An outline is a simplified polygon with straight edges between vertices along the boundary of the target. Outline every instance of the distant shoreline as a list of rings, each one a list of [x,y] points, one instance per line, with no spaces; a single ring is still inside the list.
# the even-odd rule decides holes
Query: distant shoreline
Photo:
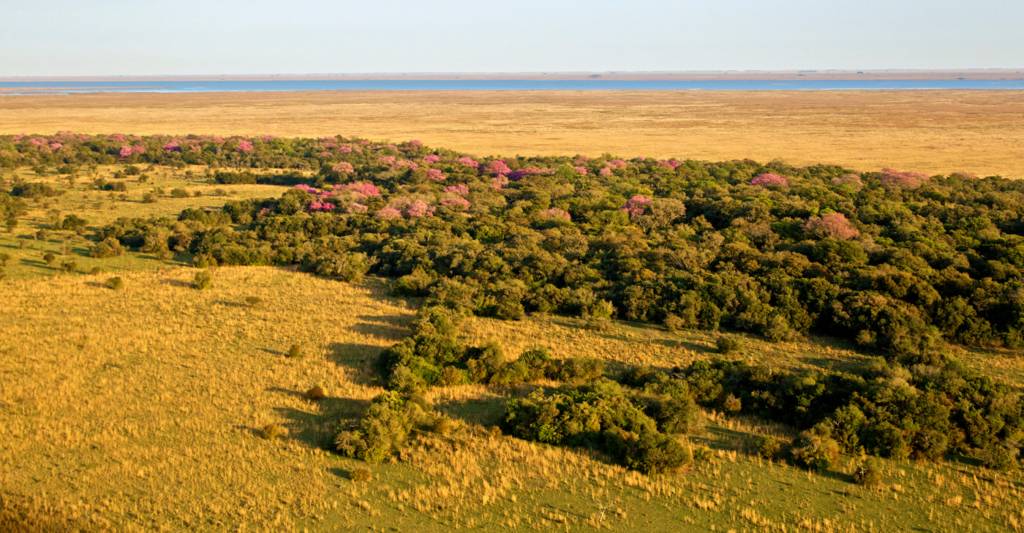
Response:
[[[183,93],[187,94],[220,92],[235,93],[334,91],[341,92],[365,91],[376,92],[409,91],[435,92],[440,91],[540,91],[544,92],[637,91],[661,92],[704,91],[872,91],[942,90],[1024,91],[1024,77],[1015,79],[854,79],[785,79],[631,80],[593,79],[408,79],[220,80],[50,81],[0,81],[0,96],[6,96],[122,93],[131,94]]]
[[[1024,67],[1018,68],[925,70],[902,69],[898,70],[833,70],[741,71],[698,71],[676,72],[667,71],[633,72],[610,71],[606,72],[440,73],[347,73],[270,74],[222,75],[197,74],[193,75],[44,76],[0,76],[0,82],[112,82],[235,81],[305,81],[324,80],[339,81],[348,80],[357,81],[378,80],[382,81],[419,80],[492,80],[523,81],[556,80],[576,81],[589,80],[624,81],[694,81],[819,80],[824,81],[857,80],[870,81],[903,80],[1011,80],[1024,79]]]

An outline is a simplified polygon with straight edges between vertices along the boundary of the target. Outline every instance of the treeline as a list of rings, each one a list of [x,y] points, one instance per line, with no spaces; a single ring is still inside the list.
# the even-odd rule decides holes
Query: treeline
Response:
[[[646,159],[620,160],[609,157],[480,159],[410,143],[391,145],[337,139],[254,141],[251,153],[231,153],[216,161],[227,164],[244,155],[254,166],[283,157],[306,157],[305,167],[319,167],[317,175],[276,199],[229,204],[221,214],[186,210],[177,221],[120,221],[100,233],[134,248],[149,235],[164,235],[169,247],[191,254],[199,264],[296,264],[325,276],[352,280],[367,272],[396,279],[397,289],[406,295],[431,295],[478,314],[515,320],[532,311],[655,322],[675,328],[728,329],[752,332],[777,341],[815,332],[851,339],[864,348],[909,361],[936,362],[940,338],[970,346],[1024,346],[1024,183],[1000,178],[932,177],[897,171],[857,174],[830,165],[799,168],[743,161],[717,163]],[[223,179],[257,179],[255,174],[234,174]],[[151,155],[157,163],[181,153]]]
[[[782,371],[724,359],[704,360],[673,369],[638,367],[610,371],[600,361],[584,359],[554,359],[543,349],[528,350],[515,359],[506,359],[496,343],[477,347],[463,345],[457,337],[458,313],[432,303],[422,309],[409,337],[382,353],[379,361],[382,379],[389,392],[375,400],[363,418],[342,430],[335,441],[340,453],[378,463],[400,450],[416,427],[436,427],[438,415],[423,398],[428,387],[480,383],[505,393],[505,411],[500,426],[504,433],[531,441],[591,449],[615,463],[650,474],[681,466],[693,460],[693,452],[675,436],[693,431],[699,416],[698,405],[732,415],[743,415],[780,422],[800,432],[788,442],[762,436],[753,452],[822,471],[833,466],[841,454],[939,460],[955,455],[973,458],[990,468],[1003,469],[1016,465],[1024,442],[1024,403],[1018,393],[950,362],[909,367],[881,360],[852,371]]]

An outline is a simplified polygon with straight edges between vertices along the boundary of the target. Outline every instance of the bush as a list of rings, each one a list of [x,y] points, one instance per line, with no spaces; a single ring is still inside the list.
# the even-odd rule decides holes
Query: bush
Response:
[[[366,482],[372,479],[372,474],[370,470],[363,468],[354,468],[350,473],[350,479],[355,482]]]
[[[211,286],[212,282],[212,276],[209,271],[205,270],[201,270],[195,274],[192,284],[193,288],[199,290],[203,290],[207,289]]]
[[[286,353],[286,357],[293,359],[302,358],[304,355],[304,351],[301,345],[297,344],[292,344],[289,348]]]
[[[343,455],[363,460],[370,463],[378,463],[382,462],[400,450],[408,440],[414,428],[428,424],[432,422],[422,405],[396,392],[386,392],[374,398],[366,412],[357,423],[339,432],[334,441],[336,450]]]
[[[860,485],[870,487],[881,485],[882,481],[881,471],[877,467],[874,462],[865,460],[860,462],[854,467],[853,478],[855,482]]]
[[[779,439],[769,436],[759,435],[754,437],[751,442],[751,446],[753,453],[765,459],[774,460],[780,458],[783,450],[783,444]]]
[[[654,473],[680,466],[690,457],[678,442],[658,430],[657,423],[632,402],[622,389],[613,383],[604,381],[591,386],[547,394],[537,390],[526,398],[510,400],[507,404],[502,426],[507,433],[521,438],[550,444],[588,447],[602,451],[612,460],[629,468],[648,473]]]
[[[733,353],[739,349],[739,341],[734,338],[724,335],[720,335],[716,340],[716,348],[717,352],[723,355]]]
[[[104,284],[107,288],[114,290],[120,290],[124,287],[124,283],[121,277],[112,277],[107,280]]]
[[[829,436],[816,431],[803,431],[792,443],[790,453],[794,461],[800,465],[818,471],[828,470],[838,457],[840,449],[838,443]]]
[[[319,401],[325,399],[327,396],[325,390],[320,386],[318,385],[313,387],[306,391],[305,396],[308,399],[312,401]]]
[[[259,433],[264,439],[273,440],[287,436],[289,432],[285,427],[279,424],[268,424],[260,429]]]
[[[123,255],[125,250],[120,241],[113,237],[107,237],[100,242],[94,245],[90,250],[90,256],[96,258],[109,258]]]

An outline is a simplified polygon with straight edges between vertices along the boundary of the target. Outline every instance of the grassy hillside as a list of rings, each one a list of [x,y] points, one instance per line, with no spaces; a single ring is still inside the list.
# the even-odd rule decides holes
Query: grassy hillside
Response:
[[[378,391],[370,365],[375,353],[404,335],[413,311],[409,304],[387,298],[378,282],[355,286],[273,268],[232,267],[216,269],[211,288],[200,291],[189,286],[194,270],[185,268],[121,274],[126,286],[117,292],[101,286],[106,276],[72,275],[2,282],[8,311],[0,319],[0,369],[5,385],[0,393],[5,514],[29,510],[34,519],[58,520],[89,528],[225,528],[237,523],[260,527],[389,527],[437,530],[459,527],[727,529],[816,528],[822,530],[921,528],[944,530],[1019,528],[1024,522],[1018,503],[1024,494],[1021,475],[997,473],[955,463],[883,462],[883,485],[877,489],[854,485],[843,469],[819,475],[745,454],[747,435],[786,430],[708,415],[703,430],[688,439],[699,459],[685,471],[649,477],[605,463],[580,451],[539,445],[496,434],[489,429],[501,409],[486,389],[476,385],[433,389],[431,400],[456,421],[449,433],[423,433],[399,462],[372,467],[323,450],[338,420],[355,415]],[[519,323],[474,319],[467,332],[470,338],[500,340],[510,346],[548,344],[557,358],[578,355],[580,349],[624,361],[699,356],[712,337],[696,332],[673,334],[617,323],[607,332],[588,332],[551,319],[538,318]],[[288,428],[288,435],[274,441],[260,437],[260,428],[273,422]],[[329,397],[316,403],[302,396],[313,385],[323,385]],[[294,344],[302,346],[303,358],[289,359],[285,353]],[[829,349],[806,343],[798,348],[810,353]],[[754,344],[746,356],[769,358]]]

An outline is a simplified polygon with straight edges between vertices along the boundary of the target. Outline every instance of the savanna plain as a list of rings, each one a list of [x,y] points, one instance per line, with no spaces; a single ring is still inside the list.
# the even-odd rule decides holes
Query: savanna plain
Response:
[[[993,531],[1024,530],[1021,336],[1024,192],[1011,178],[1024,176],[1024,93],[935,91],[862,93],[352,93],[32,96],[0,98],[0,262],[0,530],[392,530]],[[940,420],[951,436],[935,435],[922,420]]]

